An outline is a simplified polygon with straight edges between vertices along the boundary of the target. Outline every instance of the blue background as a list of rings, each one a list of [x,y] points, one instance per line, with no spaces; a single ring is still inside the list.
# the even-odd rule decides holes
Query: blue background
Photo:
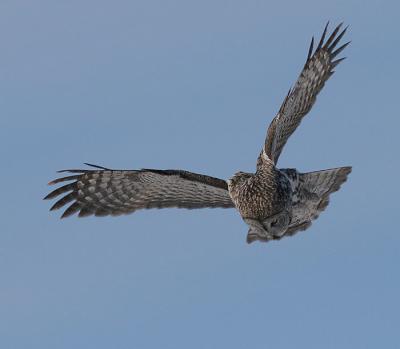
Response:
[[[262,1],[6,1],[0,3],[0,156],[1,160],[0,287],[0,347],[7,348],[399,348],[399,230],[398,226],[399,120],[398,109],[399,5],[393,1],[276,2]],[[84,161],[114,168],[180,168],[228,179],[237,170],[253,171],[268,125],[304,64],[311,35],[319,36],[328,18],[334,25],[342,20],[351,25],[346,38],[353,41],[344,54],[348,57],[321,93],[316,105],[286,146],[278,165],[309,171],[353,164],[353,172],[339,193],[333,195],[329,208],[307,231],[290,238],[268,244],[245,244],[247,228],[235,210],[150,210],[116,218],[58,219],[60,212],[48,213],[50,203],[40,200],[50,189],[46,184],[58,169],[81,167]]]

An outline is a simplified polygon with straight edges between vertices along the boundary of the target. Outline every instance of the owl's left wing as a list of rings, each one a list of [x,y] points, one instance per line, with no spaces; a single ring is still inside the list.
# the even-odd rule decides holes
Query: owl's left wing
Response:
[[[57,202],[52,206],[51,210],[59,209],[67,204],[71,204],[63,213],[62,218],[78,213],[80,217],[92,215],[100,216],[128,214],[140,209],[177,207],[190,209],[199,208],[212,208],[216,207],[227,208],[235,207],[229,195],[227,183],[222,179],[181,170],[156,170],[152,169],[134,170],[113,170],[101,168],[97,170],[67,170],[71,175],[53,180],[48,184],[55,184],[63,182],[71,182],[52,191],[44,199],[51,199],[61,196]]]
[[[312,225],[312,221],[318,218],[321,212],[325,210],[329,203],[329,196],[340,189],[341,185],[345,182],[352,169],[351,166],[331,169],[306,173],[299,173],[293,169],[284,169],[282,170],[288,177],[292,184],[293,192],[292,220],[284,236],[291,236],[300,231],[305,230]]]
[[[314,37],[312,39],[305,65],[297,81],[286,97],[278,113],[271,123],[268,129],[264,147],[265,155],[276,164],[277,163],[282,150],[288,139],[299,125],[302,119],[311,109],[315,101],[317,96],[330,76],[334,73],[334,69],[344,58],[334,60],[337,56],[349,43],[349,41],[335,50],[337,45],[345,33],[347,28],[339,33],[342,24],[338,25],[328,39],[324,42],[327,30],[328,24],[327,24],[315,52],[313,52]]]

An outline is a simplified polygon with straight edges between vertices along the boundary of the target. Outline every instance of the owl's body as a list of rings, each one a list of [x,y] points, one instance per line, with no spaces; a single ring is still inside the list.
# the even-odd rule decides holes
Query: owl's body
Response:
[[[229,193],[236,207],[239,211],[242,217],[246,218],[250,217],[253,218],[262,219],[290,208],[291,204],[291,185],[286,175],[277,169],[272,165],[258,170],[254,174],[239,172],[232,177],[228,182]]]
[[[263,148],[258,158],[255,173],[238,172],[228,181],[212,177],[181,170],[156,170],[152,169],[134,170],[112,170],[97,166],[97,170],[68,170],[72,175],[54,180],[50,184],[72,181],[48,194],[45,199],[50,199],[62,194],[66,194],[53,205],[52,211],[72,202],[61,217],[67,217],[77,212],[80,217],[91,215],[101,216],[127,214],[139,209],[176,207],[189,209],[208,207],[236,208],[249,227],[247,241],[267,241],[293,235],[298,231],[307,229],[311,224],[328,205],[330,194],[338,190],[351,171],[351,167],[344,167],[307,173],[301,173],[294,169],[278,169],[276,165],[282,150],[288,139],[314,104],[316,97],[337,66],[344,58],[333,60],[348,44],[335,48],[347,29],[339,33],[340,24],[325,42],[327,25],[314,53],[312,40],[305,65],[296,83],[286,97],[278,113],[270,124]]]
[[[266,159],[255,174],[239,172],[228,180],[229,193],[236,207],[249,227],[247,242],[258,240],[263,241],[275,240],[287,235],[292,235],[299,230],[303,230],[310,226],[312,220],[316,219],[329,203],[329,195],[339,189],[341,184],[347,179],[347,175],[351,172],[351,167],[345,167],[325,170],[302,174],[295,169],[278,169]]]
[[[248,234],[248,242],[250,236],[258,236],[260,240],[268,240],[278,238],[282,236],[284,232],[283,228],[289,225],[292,207],[292,187],[288,178],[279,170],[274,168],[270,170],[258,171],[254,174],[242,173],[237,173],[232,179],[228,180],[229,193],[236,207],[240,213],[243,219],[250,227]],[[275,217],[273,223],[270,217]]]

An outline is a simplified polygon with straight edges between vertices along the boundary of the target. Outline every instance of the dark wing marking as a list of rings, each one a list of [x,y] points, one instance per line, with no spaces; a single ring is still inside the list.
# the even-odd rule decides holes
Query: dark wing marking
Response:
[[[155,170],[151,169],[135,170],[111,170],[102,168],[98,170],[71,170],[59,171],[73,173],[71,175],[53,180],[48,184],[73,181],[52,191],[43,199],[51,199],[62,196],[49,210],[59,209],[69,203],[72,203],[63,213],[62,218],[78,213],[80,217],[92,215],[100,216],[128,214],[140,209],[176,207],[189,209],[211,207],[231,208],[235,207],[229,195],[227,183],[223,180],[208,176],[180,170]]]
[[[305,230],[312,225],[312,221],[318,218],[321,212],[325,210],[329,203],[329,196],[340,189],[341,185],[347,180],[347,177],[351,171],[351,167],[343,167],[339,168],[325,170],[301,174],[292,169],[284,169],[283,172],[287,174],[292,184],[293,190],[293,197],[292,220],[284,236],[291,236],[300,231]]]
[[[314,37],[312,39],[305,65],[297,81],[286,97],[278,113],[271,123],[268,129],[264,147],[264,152],[276,165],[282,150],[288,139],[299,125],[302,119],[311,109],[315,101],[317,96],[330,76],[334,73],[334,69],[344,58],[333,60],[350,42],[346,43],[335,50],[336,46],[345,33],[347,28],[339,33],[342,24],[338,25],[328,39],[324,42],[327,30],[328,24],[327,24],[315,52],[313,54]]]

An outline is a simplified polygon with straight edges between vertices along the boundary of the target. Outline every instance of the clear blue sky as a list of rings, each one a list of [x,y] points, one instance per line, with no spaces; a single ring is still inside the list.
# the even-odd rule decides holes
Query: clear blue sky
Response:
[[[397,221],[399,206],[399,114],[398,109],[399,5],[394,1],[303,1],[299,2],[241,1],[2,1],[0,5],[0,146],[1,170],[0,251],[0,348],[233,348],[399,348],[399,271],[400,233]],[[311,35],[319,36],[328,18],[334,23],[344,20],[350,27],[347,38],[352,40],[344,62],[322,92],[311,113],[288,142],[279,165],[308,171],[353,164],[353,173],[340,192],[333,195],[330,207],[307,231],[276,243],[246,245],[247,228],[235,210],[151,210],[116,218],[59,219],[59,213],[49,213],[50,202],[41,201],[58,169],[82,166],[83,161],[115,168],[181,168],[228,179],[236,170],[252,171],[269,123],[304,63]]]

